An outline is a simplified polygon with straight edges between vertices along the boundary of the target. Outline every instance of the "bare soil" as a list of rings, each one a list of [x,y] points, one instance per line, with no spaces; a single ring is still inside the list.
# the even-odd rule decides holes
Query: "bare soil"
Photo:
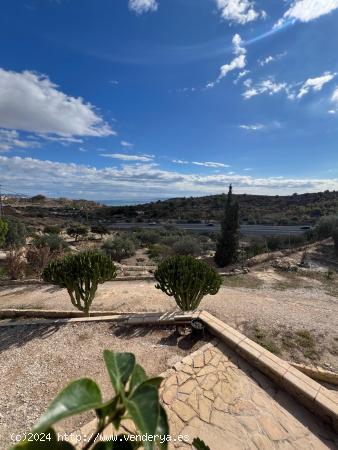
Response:
[[[58,326],[38,325],[0,328],[0,351],[1,355],[0,376],[1,381],[0,398],[0,448],[5,449],[11,445],[11,434],[27,432],[45,410],[56,394],[72,380],[83,377],[93,378],[100,386],[104,399],[111,397],[113,392],[103,360],[103,350],[126,351],[134,353],[138,362],[143,366],[149,376],[156,376],[205,343],[190,336],[178,337],[172,329],[136,328],[116,327],[108,323],[98,323],[92,324],[78,323]],[[72,432],[95,417],[89,413],[66,420],[58,429],[67,432]]]

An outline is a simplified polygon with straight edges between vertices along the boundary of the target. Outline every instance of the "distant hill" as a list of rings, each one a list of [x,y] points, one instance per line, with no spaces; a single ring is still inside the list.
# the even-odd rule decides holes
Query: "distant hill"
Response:
[[[240,206],[240,218],[242,223],[253,224],[272,224],[276,225],[299,224],[311,224],[315,222],[322,216],[333,214],[338,214],[338,191],[326,191],[317,193],[295,194],[288,196],[274,196],[241,194],[233,196]],[[155,221],[162,220],[171,220],[188,222],[209,221],[219,221],[222,216],[226,199],[226,194],[201,197],[175,198],[140,205],[130,206],[103,207],[99,212],[106,217],[117,220]]]

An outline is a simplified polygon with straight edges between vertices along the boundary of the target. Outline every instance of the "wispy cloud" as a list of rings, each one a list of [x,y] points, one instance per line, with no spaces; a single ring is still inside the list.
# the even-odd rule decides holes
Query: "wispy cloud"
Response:
[[[258,64],[262,67],[271,63],[278,61],[287,55],[287,52],[283,52],[273,56],[271,55],[270,55],[263,59],[262,60],[258,60]]]
[[[326,84],[331,81],[335,78],[337,74],[335,73],[327,72],[322,75],[322,76],[314,78],[310,78],[304,82],[297,96],[297,98],[301,98],[306,95],[311,91],[313,91],[317,92],[321,90],[325,84]]]
[[[230,72],[236,70],[244,69],[246,66],[246,50],[244,46],[244,43],[242,39],[239,34],[234,34],[232,41],[233,46],[233,50],[235,57],[230,63],[222,65],[220,69],[220,73],[217,79],[208,83],[206,87],[209,88],[213,88],[217,84]]]
[[[138,14],[142,14],[147,12],[156,11],[158,8],[158,4],[156,0],[129,0],[129,9],[137,13]]]
[[[257,11],[255,8],[255,2],[248,0],[216,0],[217,7],[221,14],[222,19],[231,22],[237,23],[242,25],[250,22],[254,21],[260,17],[265,17],[266,13],[263,11]]]
[[[154,191],[159,196],[190,195],[199,195],[223,192],[229,183],[233,183],[236,188],[236,192],[282,194],[282,193],[303,192],[330,190],[338,190],[338,178],[289,178],[281,177],[255,178],[249,175],[223,174],[216,174],[204,175],[191,173],[184,174],[173,171],[162,170],[152,164],[126,165],[120,168],[112,167],[99,168],[71,163],[65,163],[28,158],[0,156],[0,176],[3,183],[15,189],[19,184],[22,192],[43,193],[52,193],[59,196],[84,197],[98,199],[109,198],[112,191],[121,198],[134,196],[139,197],[154,197]]]
[[[202,166],[212,168],[227,168],[231,166],[223,163],[206,161],[208,162],[198,162],[194,161],[191,163],[198,166]]]
[[[134,144],[124,140],[123,140],[120,142],[122,146],[127,148],[131,148],[135,145]]]
[[[275,28],[279,28],[284,26],[284,24],[290,21],[293,22],[299,21],[302,22],[308,22],[316,19],[322,16],[330,13],[338,8],[338,0],[294,0],[292,4],[284,14],[282,18],[279,20],[275,26]]]
[[[186,165],[184,164],[189,164],[189,162],[185,160],[175,159],[171,161],[173,162],[172,163]]]
[[[0,129],[0,152],[7,152],[14,149],[26,149],[39,147],[40,143],[34,140],[25,140],[21,138],[19,133],[15,130]]]
[[[264,94],[273,95],[284,92],[289,100],[300,99],[311,92],[320,92],[324,86],[335,78],[337,74],[330,72],[326,72],[317,78],[310,78],[305,81],[298,83],[289,84],[285,82],[277,82],[272,78],[266,79],[255,85],[250,84],[246,86],[247,88],[242,95],[247,100],[253,97]]]
[[[249,131],[260,131],[265,129],[266,127],[265,125],[261,124],[257,123],[259,124],[245,124],[239,125],[239,128]]]
[[[135,161],[146,162],[151,161],[153,160],[153,156],[149,155],[134,155],[115,153],[100,153],[100,156],[124,161]]]

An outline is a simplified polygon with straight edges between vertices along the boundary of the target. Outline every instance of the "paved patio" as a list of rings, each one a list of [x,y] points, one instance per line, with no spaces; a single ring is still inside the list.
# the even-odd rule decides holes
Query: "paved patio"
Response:
[[[177,449],[190,449],[193,438],[200,437],[213,450],[227,449],[232,450],[248,450],[295,449],[303,450],[338,449],[338,436],[288,394],[259,372],[221,342],[216,341],[206,345],[199,351],[185,358],[166,373],[166,378],[161,387],[161,398],[169,417],[171,435],[177,439],[177,435],[186,435],[185,442],[176,442],[170,447]]]

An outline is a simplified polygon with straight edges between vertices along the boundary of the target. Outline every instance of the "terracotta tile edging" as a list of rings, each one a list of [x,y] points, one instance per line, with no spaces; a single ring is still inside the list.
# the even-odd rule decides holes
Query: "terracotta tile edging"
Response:
[[[211,333],[215,335],[228,346],[250,363],[278,384],[304,406],[312,412],[326,421],[338,431],[338,400],[330,392],[330,391],[285,361],[273,354],[220,320],[208,313],[203,311],[199,316]]]

